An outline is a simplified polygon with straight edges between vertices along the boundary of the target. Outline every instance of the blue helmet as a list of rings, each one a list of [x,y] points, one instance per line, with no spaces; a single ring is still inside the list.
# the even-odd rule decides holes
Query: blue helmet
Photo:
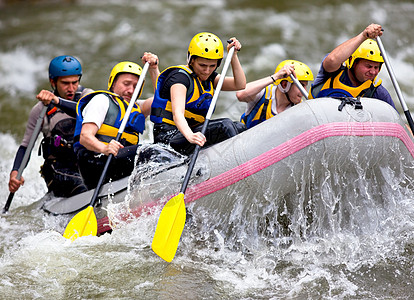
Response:
[[[76,75],[81,76],[82,74],[82,68],[80,63],[77,59],[72,56],[58,56],[53,59],[50,63],[49,68],[49,78],[52,79],[56,79],[57,77],[64,76]]]

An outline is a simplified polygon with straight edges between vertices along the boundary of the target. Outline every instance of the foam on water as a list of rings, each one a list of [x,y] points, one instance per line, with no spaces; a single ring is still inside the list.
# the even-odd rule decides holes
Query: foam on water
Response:
[[[406,271],[392,270],[389,261],[409,263],[405,261],[405,249],[411,249],[414,242],[414,210],[411,198],[389,199],[398,202],[398,209],[390,207],[387,219],[361,219],[360,226],[364,231],[342,230],[327,231],[325,235],[309,236],[305,239],[295,238],[290,240],[288,247],[259,242],[247,244],[249,251],[237,250],[239,243],[244,243],[243,226],[238,227],[238,241],[214,228],[207,221],[201,229],[197,224],[203,224],[202,219],[208,220],[208,214],[194,217],[194,224],[187,224],[175,258],[172,264],[166,264],[151,251],[150,246],[159,213],[120,224],[112,234],[99,237],[81,237],[71,244],[52,228],[54,218],[24,207],[32,202],[28,201],[20,207],[12,206],[14,215],[0,218],[3,251],[0,266],[3,275],[1,283],[3,295],[12,297],[18,293],[24,297],[67,298],[76,297],[75,292],[79,288],[85,297],[103,293],[108,297],[128,296],[127,290],[135,297],[161,297],[171,291],[173,299],[178,299],[178,290],[184,287],[188,290],[183,298],[190,298],[200,294],[202,298],[227,296],[235,298],[252,298],[263,297],[275,300],[282,295],[293,298],[312,297],[378,297],[379,293],[361,290],[358,282],[364,280],[369,282],[378,277],[377,272],[389,272],[388,280],[398,280]],[[401,282],[393,287],[398,290],[412,288],[409,282]],[[396,190],[395,197],[410,194],[403,190]],[[395,177],[389,177],[392,186]],[[214,282],[213,289],[208,282]],[[117,278],[113,283],[109,278]],[[394,175],[386,172],[385,176]]]
[[[37,151],[41,138],[39,137],[38,141],[35,143],[28,166],[24,171],[22,176],[25,178],[25,183],[15,194],[12,204],[13,208],[29,205],[35,200],[41,198],[47,190],[46,186],[40,177],[39,171],[40,167],[43,162],[43,158],[37,155]],[[1,199],[7,199],[9,193],[8,188],[9,175],[14,161],[14,157],[18,147],[18,145],[12,135],[0,133],[0,150],[2,154],[2,158],[0,161],[0,177],[1,179],[0,183],[1,187],[0,195]]]
[[[0,88],[10,94],[11,98],[19,94],[33,95],[36,91],[40,79],[46,77],[47,71],[44,67],[48,64],[48,60],[43,57],[37,57],[28,49],[23,47],[19,47],[12,51],[0,53],[0,79]]]
[[[300,236],[304,218],[296,217],[300,225],[292,228],[296,236],[279,238],[271,243],[256,236],[256,223],[250,219],[236,227],[238,235],[228,235],[208,222],[209,214],[194,216],[193,224],[186,224],[176,257],[170,265],[162,261],[149,249],[159,213],[118,225],[112,234],[99,237],[83,237],[70,244],[60,235],[65,226],[64,219],[43,215],[38,200],[47,190],[38,172],[43,160],[34,151],[24,175],[27,183],[16,194],[8,215],[0,217],[0,295],[5,298],[40,298],[73,299],[78,298],[157,299],[258,299],[279,299],[408,298],[414,296],[413,277],[414,221],[413,193],[398,186],[397,182],[413,180],[397,176],[389,170],[382,170],[388,185],[377,190],[367,188],[380,182],[365,180],[361,172],[358,189],[369,195],[387,193],[388,207],[373,206],[368,196],[365,203],[371,209],[354,210],[348,227],[342,226],[340,218],[325,218],[326,223],[309,228],[312,234]],[[137,59],[146,49],[159,55],[162,69],[170,65],[184,63],[189,40],[197,31],[210,30],[225,39],[234,35],[244,44],[239,56],[249,81],[270,75],[281,60],[291,58],[306,62],[316,75],[323,56],[337,45],[360,31],[370,22],[381,22],[385,28],[383,42],[409,106],[414,106],[414,41],[409,33],[413,25],[414,4],[400,1],[377,1],[342,3],[325,3],[317,7],[302,1],[293,2],[295,9],[286,8],[280,11],[272,4],[267,5],[226,1],[103,1],[98,2],[86,0],[74,5],[32,7],[32,12],[26,7],[16,10],[13,20],[1,17],[0,31],[16,30],[15,36],[6,41],[0,53],[0,101],[8,101],[21,94],[32,97],[40,89],[39,81],[46,82],[48,63],[52,57],[68,52],[79,55],[86,70],[81,82],[96,89],[104,87],[110,68],[120,59]],[[8,177],[19,142],[8,133],[0,133],[0,198],[3,205],[8,195]],[[223,93],[214,117],[229,117],[237,121],[244,108],[231,93]],[[330,176],[317,197],[328,197],[339,183],[338,179]],[[383,67],[380,76],[397,104],[397,100],[387,73]],[[323,198],[327,200],[326,212],[330,214],[335,198]],[[148,80],[143,94],[150,96],[152,87]],[[241,207],[236,207],[232,221],[239,219]],[[147,135],[145,141],[152,139],[151,132]],[[59,35],[53,28],[62,30]]]

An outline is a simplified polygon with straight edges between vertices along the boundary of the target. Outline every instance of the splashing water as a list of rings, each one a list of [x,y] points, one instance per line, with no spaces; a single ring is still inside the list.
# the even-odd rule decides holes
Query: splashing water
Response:
[[[45,215],[40,209],[39,200],[47,190],[38,173],[42,161],[34,152],[24,175],[27,184],[15,195],[9,215],[0,216],[0,298],[11,299],[100,299],[408,299],[413,298],[414,222],[412,179],[403,170],[413,166],[403,159],[394,166],[368,167],[360,160],[364,157],[381,156],[373,144],[366,153],[355,146],[351,163],[337,160],[334,167],[314,161],[296,165],[290,162],[300,177],[287,176],[286,184],[294,187],[288,195],[253,183],[241,189],[229,188],[223,198],[214,199],[224,208],[231,206],[233,213],[223,216],[214,209],[199,209],[189,205],[193,218],[186,226],[174,261],[168,265],[151,252],[150,245],[158,216],[157,211],[144,217],[121,223],[109,236],[79,238],[75,243],[68,243],[59,233],[64,226],[59,218]],[[70,54],[79,56],[85,69],[82,85],[96,89],[104,89],[111,67],[120,60],[135,60],[145,51],[154,51],[160,58],[161,68],[185,62],[187,43],[196,31],[209,30],[224,38],[235,36],[244,44],[239,56],[249,81],[271,75],[279,61],[291,58],[306,62],[316,74],[323,56],[335,46],[361,31],[369,22],[380,22],[386,29],[383,40],[409,107],[414,103],[412,81],[414,75],[413,36],[409,34],[413,24],[414,5],[406,1],[331,2],[319,1],[317,6],[307,1],[216,1],[150,1],[139,3],[121,0],[116,1],[40,4],[21,3],[1,9],[0,94],[0,177],[3,185],[0,191],[3,204],[8,195],[7,182],[14,155],[21,137],[37,90],[50,87],[47,81],[47,64],[55,55]],[[237,120],[246,107],[236,101],[234,93],[223,93],[214,117],[225,116]],[[163,182],[161,193],[171,194],[180,187],[182,171],[169,182]],[[398,102],[384,68],[380,75],[398,107]],[[147,81],[144,96],[152,95],[152,86]],[[390,144],[389,150],[399,155],[399,146]],[[312,157],[312,152],[305,152],[303,158]],[[267,181],[279,179],[270,174]],[[244,205],[245,198],[250,201],[248,206]],[[336,159],[325,157],[327,162]]]

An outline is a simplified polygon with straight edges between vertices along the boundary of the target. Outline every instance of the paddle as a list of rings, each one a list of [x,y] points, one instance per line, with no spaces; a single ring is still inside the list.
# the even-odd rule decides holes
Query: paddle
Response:
[[[179,241],[185,224],[186,216],[184,196],[192,172],[201,147],[197,144],[192,156],[179,194],[170,199],[163,208],[160,215],[152,243],[152,248],[155,253],[167,262],[171,262],[174,257],[177,250]],[[218,83],[201,131],[202,134],[205,134],[208,124],[214,110],[217,99],[234,52],[234,46],[229,51]]]
[[[295,84],[299,89],[305,98],[308,99],[308,94],[304,87],[303,86],[295,76],[292,75],[294,74],[290,74],[290,78],[292,79]]]
[[[401,91],[398,83],[395,76],[387,55],[384,48],[380,38],[379,35],[376,39],[380,50],[384,60],[388,72],[393,84],[398,97],[411,130],[413,134],[414,132],[414,125],[412,117],[409,111]]]
[[[17,180],[20,180],[23,172],[26,166],[30,156],[31,152],[36,141],[39,133],[41,129],[42,122],[47,110],[48,106],[43,106],[43,107],[36,122],[36,124],[28,145],[26,150],[22,161],[20,166],[18,170],[18,173],[16,177]],[[3,213],[6,213],[8,211],[15,193],[10,193],[3,209]]]
[[[63,235],[64,237],[73,241],[79,237],[84,236],[97,234],[97,221],[96,216],[94,212],[94,206],[98,198],[99,192],[105,179],[108,168],[111,161],[113,157],[113,154],[110,154],[107,159],[104,168],[94,192],[91,200],[89,206],[85,209],[76,214],[72,219],[67,226]],[[115,139],[118,142],[124,130],[132,109],[140,91],[145,78],[145,76],[149,67],[149,63],[146,62],[138,82],[136,86],[133,94],[122,122]]]

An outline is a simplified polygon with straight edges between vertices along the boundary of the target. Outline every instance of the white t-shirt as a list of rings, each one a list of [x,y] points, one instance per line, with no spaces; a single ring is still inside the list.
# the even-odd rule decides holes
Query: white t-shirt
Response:
[[[82,124],[88,123],[92,123],[96,124],[99,128],[101,127],[104,121],[106,115],[109,108],[109,101],[110,101],[106,95],[102,94],[97,94],[99,95],[94,96],[85,107],[82,112],[83,120]]]

